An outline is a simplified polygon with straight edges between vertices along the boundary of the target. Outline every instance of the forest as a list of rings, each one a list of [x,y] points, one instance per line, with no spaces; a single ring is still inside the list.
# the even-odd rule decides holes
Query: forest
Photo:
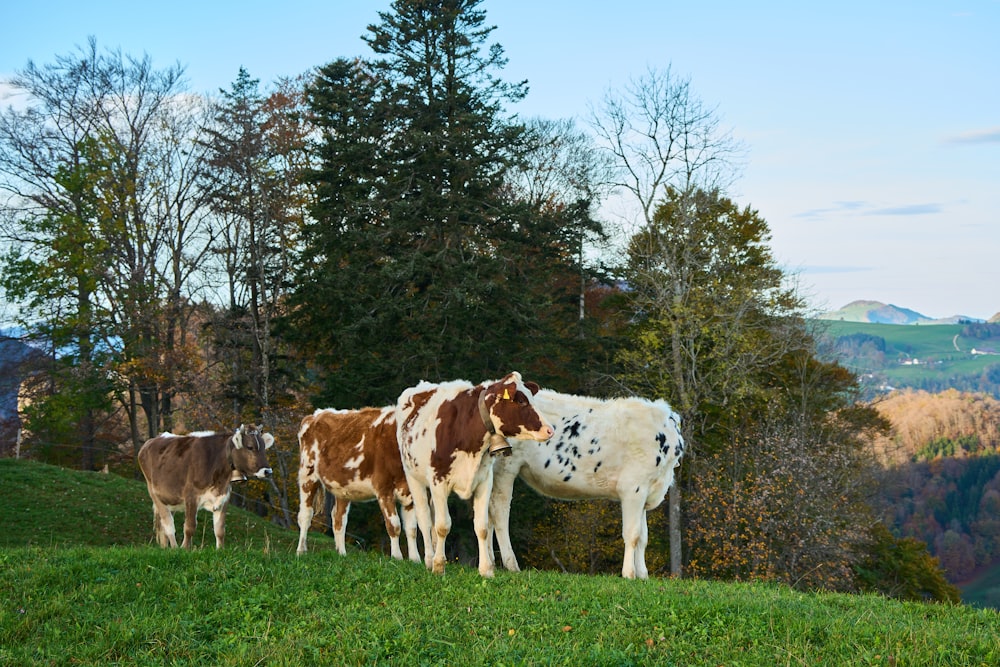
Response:
[[[183,70],[100,47],[95,40],[46,64],[28,63],[9,83],[25,102],[0,112],[0,284],[19,337],[36,350],[25,370],[22,455],[60,465],[136,476],[135,453],[145,440],[163,431],[230,430],[242,423],[262,423],[275,437],[272,481],[246,487],[242,505],[291,527],[297,504],[297,425],[316,408],[384,406],[419,380],[490,379],[514,370],[547,388],[602,397],[629,395],[666,399],[680,415],[688,449],[667,503],[650,514],[650,572],[655,575],[783,582],[804,589],[871,590],[906,599],[958,600],[924,543],[889,533],[871,499],[871,485],[879,472],[868,446],[890,423],[860,398],[853,373],[819,356],[805,301],[771,254],[769,225],[756,210],[727,196],[745,148],[723,129],[716,111],[668,68],[648,68],[621,90],[609,90],[586,120],[518,118],[508,108],[527,93],[527,83],[504,80],[505,57],[477,0],[396,0],[363,37],[368,58],[334,58],[308,74],[263,85],[244,69],[214,98],[185,90]],[[528,567],[612,573],[620,562],[620,520],[606,503],[559,503],[519,489],[512,515],[515,547]],[[384,549],[384,532],[358,516],[351,539],[367,548]],[[601,205],[613,197],[630,205],[629,220],[608,215]],[[468,545],[456,538],[451,556],[462,561]]]
[[[938,394],[912,390],[896,393],[876,403],[876,407],[894,426],[891,436],[877,437],[875,445],[886,464],[882,475],[879,505],[884,519],[894,532],[926,543],[952,582],[964,582],[980,570],[1000,562],[1000,522],[997,518],[1000,507],[1000,401],[988,395],[966,393],[952,389]]]

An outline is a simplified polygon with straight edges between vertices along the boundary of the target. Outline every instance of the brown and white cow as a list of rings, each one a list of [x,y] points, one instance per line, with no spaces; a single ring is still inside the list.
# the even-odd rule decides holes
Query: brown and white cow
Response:
[[[391,553],[394,558],[402,559],[399,541],[401,527],[396,505],[400,503],[410,559],[419,563],[412,499],[403,469],[397,439],[395,409],[394,405],[381,408],[365,408],[358,410],[320,409],[303,419],[299,430],[300,462],[298,477],[300,496],[298,519],[300,531],[297,553],[301,554],[307,551],[307,534],[316,506],[327,490],[336,498],[331,517],[337,551],[346,554],[345,538],[348,512],[352,501],[378,501],[391,542]]]
[[[683,455],[684,445],[680,432],[680,417],[662,400],[653,401],[637,398],[600,399],[541,390],[534,397],[535,407],[552,421],[557,435],[546,441],[515,443],[512,455],[497,460],[494,466],[494,481],[490,504],[490,516],[505,567],[516,572],[519,568],[509,537],[509,516],[514,479],[518,476],[539,494],[560,499],[606,498],[621,502],[623,539],[625,544],[622,576],[628,578],[646,578],[648,574],[644,556],[648,538],[646,513],[660,505],[674,478],[674,470]]]
[[[398,437],[405,475],[413,496],[417,519],[424,542],[426,565],[436,573],[443,573],[445,562],[445,541],[452,525],[447,503],[450,492],[454,492],[464,499],[473,498],[474,524],[479,546],[479,573],[484,576],[492,576],[494,568],[488,542],[488,507],[493,479],[493,458],[487,451],[500,451],[504,448],[503,437],[544,441],[553,435],[553,429],[533,405],[532,396],[538,385],[524,383],[519,373],[514,372],[497,381],[475,385],[461,380],[437,384],[424,382],[403,392],[397,402],[397,421]],[[431,518],[428,491],[433,505],[434,536],[431,533]]]
[[[173,511],[183,509],[185,513],[183,548],[190,548],[196,526],[197,509],[204,508],[213,513],[213,523],[217,549],[223,547],[225,532],[225,513],[233,481],[242,481],[250,477],[263,478],[270,476],[273,470],[268,466],[266,450],[274,444],[274,437],[254,425],[242,425],[233,433],[199,432],[181,436],[166,432],[145,442],[138,454],[138,461],[145,478],[154,509],[154,527],[158,543],[162,546],[177,547]]]

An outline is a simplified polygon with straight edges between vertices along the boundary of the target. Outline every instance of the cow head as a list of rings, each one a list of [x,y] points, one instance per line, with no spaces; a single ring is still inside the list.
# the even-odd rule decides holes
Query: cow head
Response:
[[[268,465],[266,450],[274,444],[274,437],[269,433],[263,433],[261,427],[254,425],[241,425],[231,438],[232,446],[230,456],[233,468],[232,481],[243,481],[249,477],[266,478],[272,474],[272,470]]]
[[[537,410],[533,402],[533,396],[540,390],[537,384],[523,382],[519,372],[512,372],[499,381],[487,385],[480,398],[484,420],[489,419],[495,433],[505,438],[526,439],[541,441],[549,439],[555,431],[544,417]],[[497,447],[491,445],[491,453],[496,453]]]

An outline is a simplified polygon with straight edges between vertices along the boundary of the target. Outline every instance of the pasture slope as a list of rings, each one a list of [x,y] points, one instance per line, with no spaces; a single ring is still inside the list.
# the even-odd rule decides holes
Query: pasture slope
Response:
[[[239,511],[231,512],[226,549],[202,548],[188,552],[150,547],[151,509],[142,482],[20,461],[0,460],[0,507],[7,522],[17,518],[18,530],[0,535],[0,665],[122,664],[301,665],[803,665],[1000,665],[1000,614],[964,606],[901,603],[874,596],[800,593],[783,586],[660,579],[629,581],[616,577],[568,575],[552,572],[497,573],[495,580],[481,579],[475,569],[450,564],[444,576],[433,575],[420,565],[355,550],[340,558],[331,541],[318,534],[307,555],[295,557],[296,532],[277,528]]]
[[[934,392],[953,387],[962,390],[981,390],[1000,398],[1000,388],[996,380],[985,377],[990,366],[1000,365],[1000,338],[977,339],[964,336],[966,326],[958,324],[910,325],[831,321],[816,321],[817,331],[825,342],[821,347],[823,357],[837,361],[860,376],[864,385],[883,392],[887,387],[924,389]]]

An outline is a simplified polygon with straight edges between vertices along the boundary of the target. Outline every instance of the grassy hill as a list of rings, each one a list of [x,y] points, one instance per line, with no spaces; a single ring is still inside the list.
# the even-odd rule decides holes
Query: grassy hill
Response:
[[[875,596],[800,593],[782,586],[660,579],[641,581],[546,572],[499,573],[486,581],[473,569],[451,564],[443,577],[431,574],[420,564],[393,561],[379,554],[354,551],[342,558],[318,534],[308,555],[294,556],[295,531],[278,529],[242,511],[231,512],[226,549],[218,552],[211,546],[186,552],[147,546],[152,532],[149,502],[142,483],[100,474],[75,472],[29,462],[0,460],[0,511],[19,527],[0,535],[0,664],[211,664],[215,665],[392,664],[478,664],[879,665],[994,665],[1000,663],[1000,613],[963,606],[902,603]],[[199,544],[213,544],[210,528]]]
[[[117,475],[77,471],[25,460],[0,459],[0,513],[4,518],[4,529],[0,531],[0,547],[36,546],[45,547],[88,546],[155,546],[152,506],[144,481],[126,479]],[[294,552],[297,542],[297,532],[284,529],[251,513],[231,505],[227,510],[226,545],[248,549],[269,545],[271,549]],[[214,547],[215,541],[210,512],[199,512],[195,545]],[[334,548],[332,540],[319,533],[315,539],[316,549]],[[183,536],[183,512],[174,514],[179,538]],[[314,541],[310,533],[310,549]]]
[[[840,321],[822,321],[817,324],[825,335],[824,356],[838,361],[864,377],[864,382],[873,387],[918,388],[936,391],[952,388],[985,392],[1000,397],[1000,378],[983,380],[991,366],[1000,366],[1000,354],[973,354],[985,350],[1000,352],[1000,338],[974,338],[965,336],[966,325],[901,325]]]

